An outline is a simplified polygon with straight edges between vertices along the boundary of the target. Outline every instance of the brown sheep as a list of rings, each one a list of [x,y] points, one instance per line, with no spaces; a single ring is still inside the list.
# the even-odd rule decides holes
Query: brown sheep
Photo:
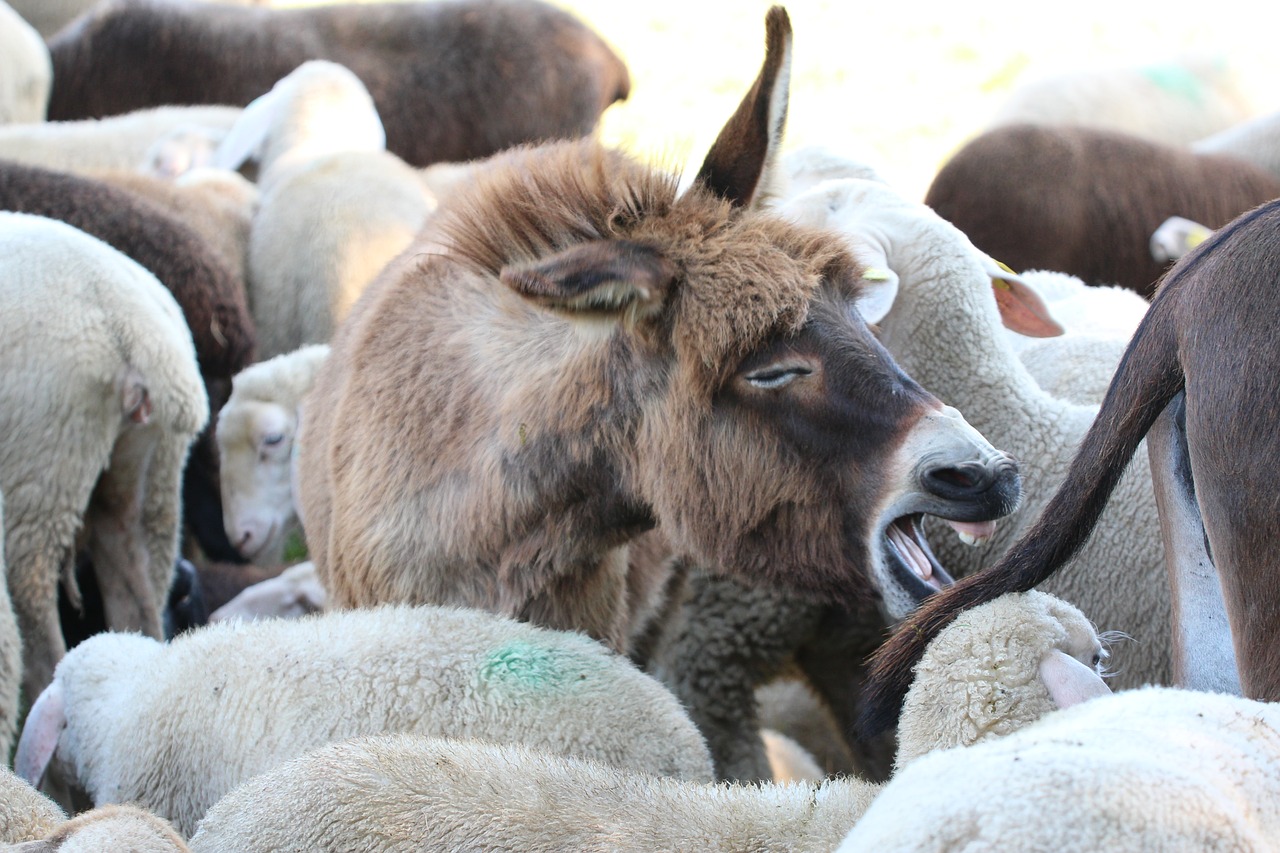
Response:
[[[1120,284],[1150,298],[1166,265],[1151,257],[1149,236],[1171,215],[1183,216],[1215,228],[1260,203],[1280,196],[1280,178],[1252,165],[1224,155],[1208,155],[1115,132],[1089,128],[1013,125],[989,131],[966,144],[939,170],[926,194],[925,203],[964,232],[980,249],[1017,270],[1048,269],[1070,273],[1093,285]]]
[[[49,41],[55,76],[49,109],[49,120],[95,118],[161,104],[248,104],[305,61],[324,58],[347,66],[366,84],[386,125],[388,149],[414,165],[481,157],[519,143],[589,134],[605,107],[628,96],[631,81],[623,61],[596,33],[569,13],[537,0],[502,0],[332,5],[289,9],[249,8],[170,0],[108,0],[75,21]]]
[[[298,492],[312,558],[335,606],[431,602],[480,607],[554,628],[581,630],[621,650],[629,646],[628,584],[628,542],[656,527],[676,555],[750,581],[784,585],[843,603],[879,600],[886,611],[901,617],[947,580],[918,533],[921,513],[978,522],[1010,512],[1021,492],[1015,464],[898,368],[854,309],[862,269],[833,233],[796,226],[751,204],[767,185],[785,121],[791,38],[787,13],[775,6],[767,15],[767,54],[760,76],[707,155],[689,191],[679,195],[676,177],[586,139],[514,151],[447,199],[420,238],[367,289],[333,339],[331,353],[304,405]]]
[[[968,577],[930,601],[901,626],[874,658],[867,718],[870,729],[892,723],[910,681],[912,668],[930,639],[962,611],[1010,591],[1031,589],[1051,576],[1082,548],[1142,439],[1146,436],[1174,607],[1173,643],[1177,683],[1199,689],[1239,693],[1256,700],[1280,702],[1280,579],[1273,554],[1280,530],[1275,488],[1280,435],[1274,428],[1274,413],[1280,397],[1280,348],[1275,347],[1273,326],[1280,311],[1280,200],[1239,215],[1180,261],[1168,272],[1123,358],[1094,423],[1082,441],[1066,477],[1033,526],[994,566]]]

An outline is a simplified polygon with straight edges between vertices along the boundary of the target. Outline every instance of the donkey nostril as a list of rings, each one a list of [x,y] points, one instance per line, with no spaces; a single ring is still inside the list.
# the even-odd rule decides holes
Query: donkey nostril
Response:
[[[928,471],[925,475],[926,486],[936,493],[957,496],[983,490],[992,482],[992,472],[979,464],[967,463],[961,465],[935,468]]]
[[[950,468],[931,472],[932,477],[959,488],[970,488],[975,484],[975,480],[965,472],[956,468]]]

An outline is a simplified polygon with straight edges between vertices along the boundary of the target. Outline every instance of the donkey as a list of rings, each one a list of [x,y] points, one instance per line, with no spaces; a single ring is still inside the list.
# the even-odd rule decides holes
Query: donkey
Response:
[[[1082,547],[1141,440],[1146,436],[1173,600],[1175,679],[1190,688],[1233,692],[1264,701],[1280,701],[1280,579],[1273,550],[1280,539],[1280,514],[1275,483],[1280,437],[1273,420],[1280,401],[1280,349],[1271,340],[1280,307],[1280,201],[1273,201],[1239,216],[1182,259],[1166,275],[1119,366],[1093,425],[1085,436],[1066,477],[1033,528],[995,565],[962,581],[924,604],[873,657],[865,732],[892,724],[916,662],[929,640],[963,610],[1010,591],[1030,589],[1050,576]]]
[[[899,369],[854,309],[861,269],[835,234],[794,225],[753,205],[765,193],[785,122],[792,32],[785,10],[775,6],[766,16],[766,55],[759,76],[712,146],[688,191],[677,193],[678,177],[584,139],[514,150],[445,202],[422,236],[364,294],[340,329],[308,399],[299,460],[299,499],[316,570],[336,606],[429,602],[479,607],[555,628],[581,630],[621,651],[631,634],[628,590],[658,589],[664,579],[628,577],[627,543],[654,529],[680,557],[753,582],[787,586],[830,601],[876,600],[898,617],[949,580],[919,531],[923,513],[961,522],[987,521],[1011,512],[1021,493],[1016,464]]]

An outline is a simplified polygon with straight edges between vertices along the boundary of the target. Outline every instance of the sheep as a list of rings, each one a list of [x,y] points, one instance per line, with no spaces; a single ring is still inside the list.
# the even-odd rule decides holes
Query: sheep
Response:
[[[1013,124],[1072,125],[1130,134],[1164,144],[1183,146],[1252,117],[1255,107],[1240,85],[1239,75],[1224,58],[1189,57],[1161,64],[1141,66],[1088,67],[1043,74],[1019,83],[990,120],[989,129]]]
[[[1174,592],[1173,650],[1178,685],[1280,701],[1280,660],[1274,640],[1280,621],[1271,547],[1277,532],[1272,467],[1278,453],[1269,417],[1280,395],[1271,321],[1278,313],[1275,288],[1258,285],[1280,278],[1275,236],[1280,225],[1280,203],[1273,201],[1239,216],[1178,262],[1167,276],[1119,366],[1112,386],[1065,477],[1034,525],[995,565],[927,602],[877,654],[871,682],[870,726],[889,720],[925,642],[964,608],[1014,589],[1038,585],[1079,552],[1102,513],[1128,498],[1115,490],[1144,437],[1165,547],[1167,582]],[[1115,580],[1134,574],[1122,561]]]
[[[18,125],[0,125],[0,158],[60,171],[83,172],[118,170],[137,170],[150,162],[171,158],[190,159],[189,144],[174,139],[162,147],[162,140],[179,128],[207,128],[210,134],[224,133],[242,113],[242,107],[215,105],[193,106],[169,105],[139,110],[98,120],[60,121]]]
[[[85,172],[86,176],[143,197],[196,232],[232,274],[236,286],[247,291],[248,260],[250,227],[259,206],[259,189],[256,185],[237,173],[215,168],[197,168],[169,180],[139,172],[115,170]],[[260,346],[255,352],[260,357]]]
[[[958,575],[970,574],[993,561],[1027,527],[1067,469],[1076,446],[1095,416],[1098,408],[1068,403],[1041,390],[1014,354],[1003,330],[1002,315],[1016,318],[1020,301],[1008,297],[1034,293],[980,252],[961,233],[922,204],[909,202],[890,186],[874,181],[846,179],[826,182],[801,195],[777,203],[778,212],[802,224],[832,228],[869,269],[858,306],[902,369],[942,398],[962,408],[980,429],[1018,458],[1025,481],[1025,497],[1017,512],[999,524],[956,527],[976,548],[926,519],[925,530],[939,563]],[[845,610],[805,599],[749,589],[716,578],[698,578],[674,635],[663,643],[659,674],[686,703],[707,737],[721,775],[747,779],[760,778],[765,766],[758,747],[743,755],[756,727],[750,689],[779,674],[793,658],[839,716],[845,732],[854,733],[862,705],[858,689],[863,658],[883,641],[882,621],[871,614]],[[1146,681],[1169,682],[1172,662],[1163,640],[1171,616],[1156,509],[1146,466],[1135,466],[1073,571],[1057,578],[1053,590],[1078,602],[1109,629],[1125,630],[1140,640],[1127,651],[1118,678],[1126,687]],[[713,660],[702,649],[732,642],[734,656],[730,663]],[[1004,289],[993,292],[992,276],[1003,276]],[[1036,312],[1027,312],[1028,329]]]
[[[1070,273],[1090,284],[1116,284],[1133,289],[1149,298],[1166,267],[1149,256],[1149,237],[1170,215],[1182,215],[1215,229],[1245,210],[1280,195],[1280,178],[1247,162],[1226,156],[1202,154],[1117,133],[1081,127],[1045,127],[1013,125],[990,130],[962,146],[933,178],[924,202],[966,234],[982,250],[1016,269],[1048,269]]]
[[[1200,244],[1212,234],[1212,230],[1200,223],[1178,216],[1172,216],[1161,224],[1151,235],[1150,246],[1152,257],[1159,262],[1176,261]]]
[[[8,849],[13,853],[101,853],[105,851],[120,851],[124,853],[190,853],[187,844],[168,822],[142,809],[129,805],[112,805],[79,814],[56,827],[46,835]]]
[[[992,275],[1003,275],[961,232],[924,205],[909,201],[884,184],[852,180],[829,183],[787,202],[779,209],[802,222],[823,222],[843,235],[851,249],[873,267],[891,270],[898,287],[889,312],[876,320],[882,341],[905,370],[940,395],[962,406],[975,423],[1018,457],[1024,477],[1025,498],[1020,507],[976,547],[953,537],[936,541],[935,549],[959,574],[968,575],[989,564],[1029,528],[1070,465],[1077,446],[1094,421],[1099,407],[1071,404],[1048,395],[1033,382],[1005,341],[1002,321],[1014,311],[993,296]],[[1171,660],[1161,639],[1169,624],[1170,602],[1164,576],[1157,511],[1150,489],[1149,466],[1135,465],[1118,486],[1117,500],[1100,518],[1095,534],[1073,561],[1073,568],[1048,588],[1078,604],[1108,629],[1123,630],[1140,641],[1127,651],[1116,682],[1126,687],[1148,682],[1169,683]],[[1034,296],[1013,276],[1005,273],[1004,291],[1016,300]],[[888,288],[888,282],[867,281],[867,289]]]
[[[290,9],[242,8],[166,0],[117,0],[101,4],[48,41],[55,75],[48,113],[50,120],[91,118],[164,104],[247,104],[308,59],[328,59],[350,68],[368,88],[387,125],[387,148],[414,166],[481,157],[521,143],[591,134],[603,109],[628,95],[631,82],[624,62],[598,35],[570,13],[538,0],[466,0],[450,3],[339,4]]]
[[[40,838],[66,820],[66,816],[54,802],[40,793],[6,767],[0,765],[0,844],[9,845]]]
[[[1064,328],[1064,334],[1050,337],[1029,337],[1007,328],[1004,332],[1024,366],[1042,388],[1054,396],[1081,404],[1099,404],[1109,386],[1115,367],[1147,308],[1148,302],[1130,289],[1114,286],[1087,286],[1077,277],[1053,271],[1033,270],[1020,273],[1021,282],[1035,290],[1056,322]]]
[[[182,470],[191,444],[210,416],[190,332],[172,295],[143,267],[95,238],[54,219],[0,212],[0,284],[7,327],[0,367],[0,436],[0,487],[6,498],[5,530],[9,589],[23,640],[23,689],[29,700],[45,688],[64,649],[57,611],[57,586],[70,572],[69,557],[85,548],[93,561],[109,627],[161,636],[160,616],[177,554]]]
[[[22,641],[12,601],[8,588],[4,543],[0,540],[0,755],[9,756],[20,717],[20,690],[22,671]],[[4,529],[3,497],[0,495],[0,530]]]
[[[1198,153],[1212,155],[1228,155],[1251,163],[1280,177],[1280,147],[1277,143],[1280,138],[1280,112],[1272,112],[1234,125],[1192,143],[1189,148]]]
[[[245,368],[233,378],[231,395],[219,413],[216,432],[225,523],[228,539],[242,556],[265,565],[282,564],[287,538],[300,530],[293,485],[303,398],[313,386],[317,372],[329,354],[328,344],[312,344]]]
[[[826,598],[860,602],[882,595],[886,607],[903,614],[933,588],[931,567],[915,560],[914,513],[927,511],[945,517],[994,518],[1011,509],[1019,490],[1015,463],[897,369],[863,323],[847,311],[856,275],[853,259],[834,238],[750,206],[765,185],[784,124],[791,30],[784,10],[775,6],[766,16],[766,52],[760,74],[710,150],[690,189],[679,195],[676,177],[587,139],[515,149],[444,203],[419,238],[366,290],[336,334],[308,398],[297,491],[309,550],[333,607],[399,601],[475,606],[548,626],[582,631],[622,651],[632,639],[628,588],[661,589],[663,577],[638,581],[627,548],[655,528],[677,556],[761,583],[786,584]]]
[[[908,765],[883,789],[841,845],[837,853],[874,850],[889,853],[1003,849],[1060,851],[1143,850],[1194,853],[1207,850],[1271,850],[1280,836],[1280,709],[1276,705],[1210,693],[1151,687],[1099,698],[1048,716],[1004,738],[986,741],[969,749],[939,752]]]
[[[40,122],[44,120],[52,83],[52,66],[49,52],[41,35],[6,3],[0,0],[0,124]]]
[[[325,591],[316,574],[313,562],[306,561],[291,566],[276,576],[248,586],[232,599],[211,613],[208,620],[211,623],[240,619],[279,618],[295,618],[324,609],[325,603]]]
[[[95,180],[11,162],[0,162],[0,209],[30,213],[62,220],[112,245],[153,273],[174,295],[182,309],[193,339],[210,406],[215,414],[228,395],[231,377],[253,361],[255,354],[255,331],[244,293],[235,276],[194,231],[144,199]],[[211,434],[203,433],[194,449],[184,479],[183,508],[185,524],[205,554],[215,559],[236,559],[235,551],[226,540],[216,476],[217,466]]]
[[[214,163],[225,168],[238,168],[251,151],[260,151],[258,173],[261,201],[253,220],[249,245],[249,292],[262,359],[291,351],[305,344],[327,342],[353,302],[388,261],[408,246],[436,204],[412,167],[384,149],[384,128],[367,89],[353,73],[336,63],[316,60],[302,64],[249,106],[218,149]]]
[[[509,746],[433,738],[400,736],[367,738],[330,744],[245,782],[209,810],[189,844],[196,853],[293,849],[389,851],[470,849],[538,851],[765,850],[832,850],[870,803],[879,786],[854,778],[783,785],[711,785],[645,776],[585,760],[548,755],[527,744]],[[919,741],[904,751],[915,754],[983,741],[1052,711],[1108,692],[1095,668],[1102,650],[1088,621],[1073,607],[1041,593],[1002,600],[935,641],[912,694],[923,725],[903,729]]]
[[[622,657],[580,634],[545,630],[480,611],[442,607],[389,606],[371,609],[328,612],[298,619],[221,623],[179,636],[167,644],[122,632],[96,635],[70,651],[59,666],[53,682],[34,704],[19,742],[14,768],[25,778],[37,781],[47,767],[55,780],[86,791],[93,805],[132,801],[169,820],[185,835],[220,797],[241,782],[326,742],[367,734],[409,732],[525,743],[648,773],[703,781],[711,779],[710,759],[701,736],[669,692]]]

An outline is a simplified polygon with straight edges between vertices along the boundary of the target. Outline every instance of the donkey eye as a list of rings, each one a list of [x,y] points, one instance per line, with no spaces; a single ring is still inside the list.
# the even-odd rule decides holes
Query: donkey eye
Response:
[[[775,389],[783,387],[798,377],[811,375],[812,369],[802,366],[771,366],[746,375],[744,378],[755,387],[763,389]]]
[[[264,446],[275,446],[280,444],[284,439],[284,435],[280,433],[275,434],[271,434],[264,437],[262,441]]]

